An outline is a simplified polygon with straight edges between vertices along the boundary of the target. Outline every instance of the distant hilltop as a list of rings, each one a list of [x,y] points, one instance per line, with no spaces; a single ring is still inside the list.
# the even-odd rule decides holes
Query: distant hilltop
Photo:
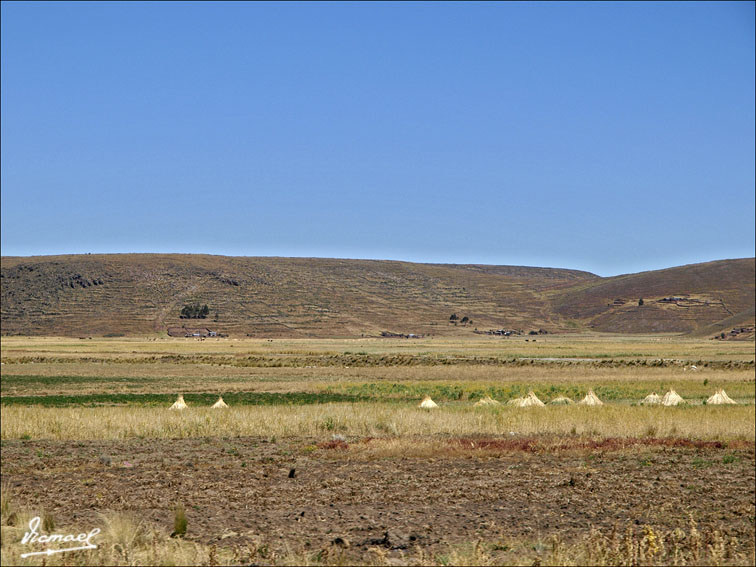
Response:
[[[575,270],[506,266],[429,264],[376,260],[230,257],[205,255],[155,254],[84,255],[1,258],[2,334],[8,335],[107,336],[156,334],[177,336],[288,337],[472,336],[477,333],[506,338],[519,335],[595,331],[625,333],[690,333],[724,340],[753,338],[755,277],[754,258],[718,261],[606,278]]]

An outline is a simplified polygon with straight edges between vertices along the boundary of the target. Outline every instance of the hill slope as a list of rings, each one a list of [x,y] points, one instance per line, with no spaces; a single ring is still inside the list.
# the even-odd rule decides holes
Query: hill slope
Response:
[[[754,308],[754,258],[718,261],[601,279],[551,296],[555,313],[565,317],[583,320],[591,329],[610,332],[690,332],[705,326],[716,328],[718,323],[743,314],[747,320],[747,313]],[[643,298],[643,306],[638,304]]]
[[[724,261],[611,278],[573,270],[501,266],[417,264],[391,261],[290,258],[256,258],[197,255],[123,254],[2,258],[2,334],[50,335],[139,334],[162,332],[173,326],[203,327],[238,336],[334,337],[376,335],[382,331],[439,335],[472,333],[474,328],[546,329],[553,333],[581,328],[625,332],[690,331],[717,323],[754,307],[754,259]],[[211,314],[205,319],[179,319],[182,306],[194,303],[207,304]],[[472,325],[451,325],[448,319],[452,313],[473,320]],[[686,296],[684,301],[657,302],[671,295]],[[637,301],[642,295],[645,306],[638,308]],[[624,297],[624,305],[612,303]]]

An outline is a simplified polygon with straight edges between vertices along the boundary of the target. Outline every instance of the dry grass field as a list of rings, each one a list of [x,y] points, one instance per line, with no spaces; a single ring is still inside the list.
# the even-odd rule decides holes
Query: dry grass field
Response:
[[[756,514],[754,343],[658,336],[552,335],[531,340],[484,337],[407,340],[86,338],[2,337],[2,409],[2,564],[55,565],[246,565],[250,564],[579,565],[753,564]],[[32,516],[42,517],[42,533],[76,534],[98,528],[97,549],[22,558],[21,553],[46,549],[44,544],[20,544]],[[688,402],[676,407],[644,406],[638,402],[653,390],[661,395],[671,387]],[[591,388],[604,402],[603,407],[547,405],[561,395],[577,401]],[[547,406],[518,409],[505,403],[532,390]],[[713,406],[704,402],[717,388],[724,388],[738,405]],[[167,409],[181,392],[190,407],[179,412]],[[440,408],[421,411],[416,404],[429,394]],[[484,394],[502,402],[502,406],[474,407]],[[231,408],[209,409],[220,394]]]

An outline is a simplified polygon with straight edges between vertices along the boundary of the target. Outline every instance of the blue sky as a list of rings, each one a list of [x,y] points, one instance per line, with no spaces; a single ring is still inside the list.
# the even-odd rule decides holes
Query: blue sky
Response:
[[[2,2],[1,194],[2,255],[127,252],[186,252],[252,256],[301,256],[390,259],[426,262],[509,264],[573,268],[613,275],[718,259],[754,256],[755,228],[754,3],[181,3],[54,3]]]

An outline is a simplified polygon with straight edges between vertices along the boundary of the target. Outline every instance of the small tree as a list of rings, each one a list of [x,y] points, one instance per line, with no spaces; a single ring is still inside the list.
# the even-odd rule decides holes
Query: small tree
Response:
[[[189,318],[193,319],[206,318],[209,313],[209,307],[206,305],[201,306],[197,303],[198,304],[187,304],[182,308],[180,318]]]
[[[449,319],[451,321],[456,321],[458,318],[457,314],[452,313]]]
[[[469,318],[466,316],[464,316],[461,320],[461,322],[463,325],[469,322]]]
[[[640,298],[638,302],[639,307],[640,306],[643,306],[644,304],[643,298]]]

